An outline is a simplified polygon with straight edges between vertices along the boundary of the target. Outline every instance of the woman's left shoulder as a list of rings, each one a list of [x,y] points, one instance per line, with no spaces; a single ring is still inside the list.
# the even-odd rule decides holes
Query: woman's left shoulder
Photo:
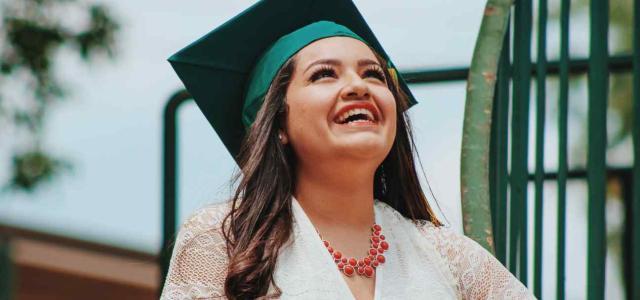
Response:
[[[450,263],[456,263],[467,258],[474,257],[478,261],[496,261],[492,254],[474,240],[460,233],[448,226],[442,225],[436,225],[431,222],[424,220],[419,220],[413,222],[422,236],[428,240],[438,251],[443,258]]]
[[[412,222],[421,234],[428,239],[441,251],[447,248],[456,248],[460,249],[463,246],[472,248],[481,247],[479,244],[464,235],[457,232],[448,226],[444,225],[437,225],[427,220],[417,220]]]
[[[407,229],[414,225],[420,235],[416,238],[423,238],[426,245],[431,245],[444,264],[447,266],[458,286],[463,299],[536,299],[528,289],[516,278],[488,251],[475,241],[447,226],[434,224],[428,220],[412,220],[403,216],[389,205],[381,202],[377,202],[378,211],[382,212],[389,222],[406,225],[403,229]]]
[[[493,255],[474,240],[447,227],[435,225],[428,221],[421,220],[414,223],[423,236],[436,248],[440,255],[447,263],[453,275],[457,280],[464,298],[469,299],[536,299],[529,290],[502,265]]]

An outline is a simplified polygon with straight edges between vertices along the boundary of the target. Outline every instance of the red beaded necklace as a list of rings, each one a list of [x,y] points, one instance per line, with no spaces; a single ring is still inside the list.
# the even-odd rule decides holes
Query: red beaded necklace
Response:
[[[368,255],[360,259],[343,257],[342,253],[332,247],[328,241],[323,239],[323,243],[331,255],[332,255],[337,266],[340,271],[347,276],[350,277],[357,273],[359,275],[371,278],[375,273],[375,269],[386,261],[385,256],[382,254],[389,249],[389,245],[387,241],[385,241],[385,236],[381,234],[382,228],[379,224],[374,224],[372,227],[372,234],[370,238],[371,246],[368,251]]]

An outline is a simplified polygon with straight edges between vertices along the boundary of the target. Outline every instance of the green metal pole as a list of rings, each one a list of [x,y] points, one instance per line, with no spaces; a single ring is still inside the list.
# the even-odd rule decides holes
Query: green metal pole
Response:
[[[160,284],[157,291],[159,297],[161,293],[168,273],[175,238],[177,234],[178,198],[177,200],[178,190],[178,147],[177,140],[178,136],[177,127],[178,127],[177,118],[178,108],[188,100],[192,99],[191,95],[184,89],[174,93],[166,104],[164,109],[163,120],[163,196],[162,241],[159,258],[160,266]]]
[[[627,297],[631,299],[640,299],[640,203],[640,0],[634,0],[633,43],[633,124],[632,134],[633,144],[634,161],[633,170],[632,213],[635,217],[630,219],[633,234],[632,239],[632,271],[631,294]]]
[[[435,83],[453,82],[465,80],[468,78],[469,67],[457,67],[452,68],[429,70],[398,70],[407,83],[413,86],[417,85]],[[633,68],[631,55],[614,55],[609,57],[609,71],[612,73],[630,73]],[[574,75],[582,75],[588,72],[589,59],[574,59],[569,61],[569,74]],[[560,61],[556,60],[547,61],[547,76],[559,75]],[[534,67],[531,74],[534,76],[538,73]]]
[[[604,299],[605,281],[606,235],[605,209],[606,191],[606,148],[607,144],[606,121],[608,89],[608,26],[609,8],[608,1],[590,1],[590,28],[591,32],[589,65],[588,128],[588,158],[587,163],[589,198],[588,213],[588,253],[587,270],[588,300]]]
[[[557,226],[558,230],[557,243],[557,264],[556,287],[556,299],[561,300],[565,299],[565,258],[566,208],[566,186],[568,169],[567,156],[567,130],[569,75],[569,30],[570,0],[562,0],[561,5],[561,14],[560,21],[561,25],[560,42],[560,70],[558,126],[559,136],[558,153],[558,175],[557,179],[558,193],[558,205]]]
[[[512,231],[510,241],[510,269],[513,273],[517,269],[517,276],[523,283],[527,284],[527,248],[527,226],[528,222],[527,207],[528,148],[529,113],[531,70],[532,69],[531,54],[532,0],[520,0],[515,6],[514,29],[514,67],[512,128],[511,193],[511,227]]]
[[[466,235],[475,240],[489,251],[494,253],[491,218],[489,191],[489,159],[491,116],[497,69],[511,6],[513,0],[488,0],[485,9],[469,72],[463,129],[461,156],[461,193],[464,231]]]
[[[535,183],[534,236],[534,286],[533,291],[535,296],[541,298],[542,278],[542,249],[543,199],[544,169],[544,141],[546,98],[546,69],[547,65],[546,48],[547,0],[540,0],[539,2],[537,62],[536,65],[537,73],[536,84],[537,82],[536,116]]]

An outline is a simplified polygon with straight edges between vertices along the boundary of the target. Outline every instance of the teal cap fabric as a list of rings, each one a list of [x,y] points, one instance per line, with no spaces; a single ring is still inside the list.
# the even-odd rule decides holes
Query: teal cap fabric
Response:
[[[268,90],[273,80],[282,66],[301,49],[315,41],[325,38],[337,36],[350,37],[361,41],[366,44],[367,42],[356,34],[346,27],[329,21],[320,21],[307,25],[284,36],[279,39],[269,48],[258,62],[255,67],[250,78],[247,93],[244,101],[242,121],[245,127],[248,129],[253,122]]]
[[[244,124],[251,124],[265,93],[278,70],[289,57],[314,40],[322,38],[324,34],[349,36],[363,41],[389,62],[389,67],[394,68],[386,53],[351,0],[264,0],[258,2],[212,31],[187,46],[170,57],[169,61],[177,74],[234,159],[236,159],[247,129]],[[408,96],[411,105],[417,103],[402,77],[398,75],[398,81],[401,88]]]

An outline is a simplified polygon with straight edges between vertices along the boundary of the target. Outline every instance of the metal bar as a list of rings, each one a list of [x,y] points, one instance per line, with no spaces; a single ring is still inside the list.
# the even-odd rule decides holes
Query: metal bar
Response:
[[[637,274],[634,273],[633,266],[636,259],[633,255],[633,237],[634,233],[633,222],[637,218],[634,214],[633,209],[633,168],[631,168],[629,173],[625,176],[616,178],[621,186],[621,194],[624,205],[624,225],[622,237],[622,261],[625,262],[622,266],[622,272],[625,294],[626,292],[626,299],[633,299],[634,291],[633,283]]]
[[[627,221],[633,224],[626,225],[632,229],[632,244],[631,248],[633,252],[632,271],[632,278],[630,283],[631,289],[628,299],[640,299],[640,217],[640,179],[640,0],[634,0],[633,41],[633,106],[634,118],[633,122],[632,133],[634,160],[632,178],[633,182],[632,187],[632,200],[631,210],[634,217]]]
[[[557,225],[558,230],[557,241],[556,299],[561,300],[565,299],[565,275],[566,229],[566,186],[568,169],[567,154],[567,134],[568,130],[567,126],[568,110],[569,72],[569,28],[570,6],[570,0],[562,0],[561,5],[560,28],[560,74],[558,108],[558,161],[557,194],[558,202]]]
[[[162,222],[163,230],[162,240],[159,259],[160,259],[161,275],[158,296],[160,295],[168,270],[173,248],[173,241],[176,235],[177,229],[177,207],[176,203],[177,195],[177,156],[178,152],[177,137],[177,109],[187,100],[192,98],[186,90],[180,90],[173,95],[165,106],[164,116],[163,167],[163,218]]]
[[[543,222],[543,184],[544,162],[544,141],[546,98],[546,38],[547,8],[547,0],[540,0],[539,2],[537,62],[536,65],[537,76],[536,81],[537,85],[536,114],[536,138],[535,161],[535,172],[534,227],[534,266],[533,291],[535,296],[541,298],[542,274],[542,243],[543,239],[542,234],[543,230],[542,226]]]
[[[509,22],[507,22],[507,27],[503,43],[503,47],[499,64],[495,98],[494,99],[492,128],[490,166],[492,204],[492,221],[493,221],[496,256],[503,265],[506,265],[507,219],[507,195],[508,173],[507,167],[508,155],[508,111],[509,107],[510,57],[510,37]]]
[[[588,214],[588,249],[587,272],[587,295],[589,300],[604,299],[605,283],[606,232],[605,210],[606,188],[606,148],[607,144],[606,121],[608,89],[608,28],[609,6],[608,1],[590,1],[590,46],[589,69],[588,77],[589,81],[588,110],[588,157],[587,164],[589,197]]]
[[[631,176],[632,168],[607,167],[606,172],[606,177],[618,177]],[[569,170],[566,174],[566,179],[583,179],[587,178],[588,174],[587,169],[575,169]],[[551,172],[544,172],[544,180],[558,180],[559,176],[559,173]],[[528,181],[535,181],[535,174],[529,174]]]
[[[522,0],[515,5],[514,28],[513,97],[512,129],[511,192],[511,209],[510,218],[512,231],[510,235],[510,270],[516,273],[521,281],[527,285],[527,226],[528,222],[527,213],[527,208],[528,140],[529,107],[531,72],[532,72],[531,53],[532,0]],[[516,252],[519,259],[516,263]]]
[[[610,73],[621,73],[628,72],[632,70],[632,59],[631,55],[617,55],[615,56],[610,56],[607,65]],[[586,73],[589,69],[589,59],[575,59],[569,61],[569,73],[573,75]],[[548,64],[547,74],[558,74],[560,71],[560,67],[561,61],[553,61]],[[532,74],[535,75],[536,70],[534,69]]]
[[[442,69],[436,70],[409,70],[401,73],[402,76],[408,84],[431,83],[438,83],[454,81],[460,81],[467,80],[468,76],[469,68],[467,67],[455,67],[453,68]]]
[[[400,72],[407,83],[412,84],[416,84],[437,83],[467,80],[469,68],[459,67],[444,69],[424,71],[426,70],[409,70]],[[622,73],[631,71],[633,68],[631,55],[621,55],[619,56],[610,56],[608,64],[610,73]],[[583,74],[588,72],[589,59],[574,59],[569,62],[569,74],[574,75]],[[561,59],[557,61],[551,61],[547,63],[547,75],[558,75],[560,72]],[[537,69],[532,68],[531,75],[536,76]]]

